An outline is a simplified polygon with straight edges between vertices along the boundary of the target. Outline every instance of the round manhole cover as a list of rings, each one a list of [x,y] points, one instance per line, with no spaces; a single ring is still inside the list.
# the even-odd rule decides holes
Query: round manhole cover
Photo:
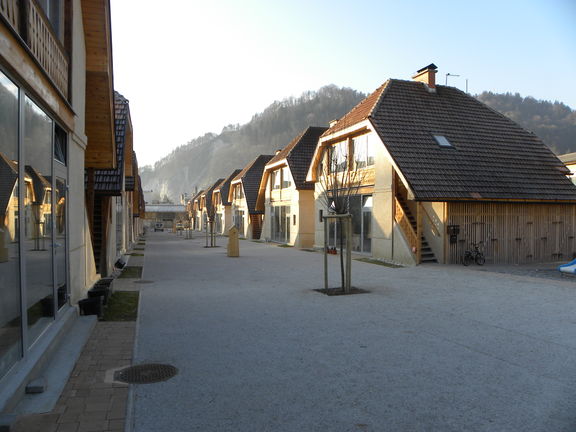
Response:
[[[133,283],[140,284],[150,284],[155,282],[151,280],[136,280],[138,281],[134,281]]]
[[[125,368],[114,373],[114,380],[130,384],[144,384],[165,381],[173,377],[178,373],[178,369],[173,366],[165,364],[156,364],[145,364],[137,365]]]

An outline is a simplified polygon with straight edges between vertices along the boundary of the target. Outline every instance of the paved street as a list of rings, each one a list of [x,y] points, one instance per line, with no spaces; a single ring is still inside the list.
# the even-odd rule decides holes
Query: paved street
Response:
[[[222,247],[206,249],[201,235],[192,241],[167,233],[148,233],[143,279],[154,282],[141,285],[141,309],[134,363],[160,362],[177,366],[180,374],[165,382],[132,386],[132,412],[133,431],[291,431],[576,431],[576,282],[473,271],[457,266],[421,266],[416,268],[396,269],[353,261],[353,284],[371,293],[331,298],[311,290],[322,287],[322,254],[241,240],[241,258],[226,258],[225,238],[217,240]],[[337,257],[330,257],[332,268],[337,271]]]

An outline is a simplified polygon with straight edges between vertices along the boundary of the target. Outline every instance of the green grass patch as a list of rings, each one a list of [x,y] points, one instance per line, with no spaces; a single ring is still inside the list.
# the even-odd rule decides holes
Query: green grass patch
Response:
[[[367,263],[374,264],[391,268],[402,268],[402,266],[384,262],[377,260],[369,258],[357,258],[354,260]]]
[[[134,256],[144,256],[144,254],[140,253],[132,253],[129,255]]]
[[[142,266],[126,266],[123,270],[119,277],[120,278],[141,278],[142,274]]]
[[[105,321],[136,321],[137,316],[139,297],[139,291],[115,291],[108,300],[108,302],[104,312],[103,319]]]
[[[290,248],[294,247],[292,245],[284,244],[280,244],[276,246],[286,248]]]

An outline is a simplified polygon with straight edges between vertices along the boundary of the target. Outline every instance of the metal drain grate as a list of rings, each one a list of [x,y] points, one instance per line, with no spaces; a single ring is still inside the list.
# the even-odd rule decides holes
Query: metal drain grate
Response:
[[[114,373],[114,380],[130,384],[145,384],[165,381],[173,377],[178,373],[178,369],[171,365],[151,363],[152,364],[142,364],[125,368]]]

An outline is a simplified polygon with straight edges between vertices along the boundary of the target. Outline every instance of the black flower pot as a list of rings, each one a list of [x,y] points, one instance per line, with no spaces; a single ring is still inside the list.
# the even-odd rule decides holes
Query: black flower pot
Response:
[[[102,312],[102,296],[87,298],[79,301],[78,304],[80,309],[81,315],[94,315],[101,316]]]

